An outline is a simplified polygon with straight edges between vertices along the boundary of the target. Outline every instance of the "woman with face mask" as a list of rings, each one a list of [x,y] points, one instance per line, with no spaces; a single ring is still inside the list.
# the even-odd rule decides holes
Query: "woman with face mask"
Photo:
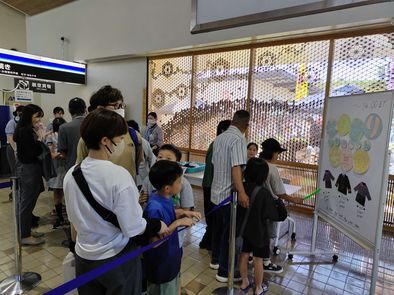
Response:
[[[137,237],[143,234],[146,238],[168,233],[168,227],[158,219],[144,219],[142,209],[138,202],[139,192],[129,172],[124,168],[111,162],[111,158],[120,156],[125,148],[124,139],[128,131],[127,123],[120,115],[111,110],[101,109],[90,113],[83,121],[81,127],[81,136],[88,149],[88,156],[79,164],[71,168],[67,173],[64,180],[64,191],[67,211],[69,219],[76,231],[78,237],[75,246],[76,276],[79,276],[108,262],[114,260],[137,247],[136,243]],[[78,290],[80,294],[141,294],[141,261],[138,256],[136,259],[130,260],[82,286]],[[95,202],[108,211],[105,216],[113,216],[112,221],[103,218],[101,214],[91,205]],[[81,178],[82,178],[89,189],[80,191]]]
[[[40,124],[41,118],[45,115],[39,106],[33,104],[29,104],[24,107],[23,111],[14,133],[13,140],[15,141],[17,149],[17,156],[16,173],[20,180],[20,213],[19,215],[21,226],[20,232],[22,245],[38,245],[46,242],[40,237],[44,234],[32,233],[32,213],[36,204],[39,194],[44,191],[44,187],[42,177],[42,166],[39,157],[42,152],[42,144],[39,142],[44,140],[44,133],[35,127]]]
[[[151,112],[148,114],[147,127],[144,137],[150,144],[155,155],[157,156],[158,151],[161,146],[163,143],[163,132],[161,128],[157,125],[157,115],[155,112]]]

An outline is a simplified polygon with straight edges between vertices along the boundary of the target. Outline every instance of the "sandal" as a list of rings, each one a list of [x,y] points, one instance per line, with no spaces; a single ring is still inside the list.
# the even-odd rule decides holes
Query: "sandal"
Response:
[[[263,283],[262,286],[263,291],[258,295],[264,295],[267,291],[268,293],[269,289],[267,285]]]
[[[252,285],[250,282],[248,286],[244,288],[240,288],[241,292],[245,293],[246,294],[247,294],[249,290],[252,286]]]

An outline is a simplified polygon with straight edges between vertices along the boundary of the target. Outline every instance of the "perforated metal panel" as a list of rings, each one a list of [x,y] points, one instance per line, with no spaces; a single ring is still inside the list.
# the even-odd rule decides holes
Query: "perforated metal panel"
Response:
[[[156,111],[159,115],[166,142],[173,143],[179,147],[205,151],[216,135],[216,126],[220,120],[230,119],[237,109],[250,109],[252,118],[247,140],[260,144],[265,138],[273,137],[279,140],[289,151],[281,155],[281,160],[316,164],[318,159],[326,83],[328,70],[329,40],[255,48],[172,58],[154,59],[149,62],[149,96],[148,107],[149,111]],[[394,89],[394,33],[381,34],[338,39],[334,41],[334,46],[330,92],[331,96],[390,90]],[[248,75],[251,75],[250,96],[248,98]],[[253,68],[248,68],[252,61]]]
[[[149,84],[148,107],[148,111],[154,111],[158,113],[159,124],[163,130],[165,143],[171,143],[182,148],[189,148],[189,143],[191,88],[192,66],[192,56],[174,58],[150,60],[149,65]]]
[[[390,90],[394,89],[394,33],[381,34],[339,39],[335,40],[334,58],[332,70],[332,76],[330,88],[330,96],[337,96],[366,93]]]
[[[191,148],[197,150],[207,150],[210,143],[216,136],[216,132],[217,124],[222,120],[231,119],[235,111],[246,108],[246,102],[248,87],[248,78],[250,55],[250,50],[239,50],[219,53],[199,55],[195,57],[195,65],[194,70],[195,76],[192,121]]]
[[[255,49],[254,65],[252,71],[252,86],[250,108],[252,117],[249,135],[250,140],[260,145],[266,139],[272,137],[276,139],[289,150],[281,155],[280,160],[309,163],[317,163],[318,158],[324,101],[328,62],[329,41],[320,41],[259,48]]]

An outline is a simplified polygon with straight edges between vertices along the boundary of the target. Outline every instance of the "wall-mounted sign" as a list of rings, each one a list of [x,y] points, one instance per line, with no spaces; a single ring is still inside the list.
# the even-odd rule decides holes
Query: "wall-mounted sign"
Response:
[[[10,50],[0,49],[0,75],[17,76],[17,77],[39,79],[54,81],[82,84],[86,84],[86,65],[78,63],[60,60],[37,56]]]
[[[41,93],[46,93],[55,94],[55,83],[51,82],[44,81],[38,80],[29,80],[25,79],[15,78],[14,80],[14,84],[15,88],[19,83],[19,87],[23,89],[30,90],[34,92]]]
[[[16,91],[15,89],[15,94],[14,96],[15,102],[30,103],[34,102],[33,101],[33,91],[29,90],[27,90],[17,89]]]

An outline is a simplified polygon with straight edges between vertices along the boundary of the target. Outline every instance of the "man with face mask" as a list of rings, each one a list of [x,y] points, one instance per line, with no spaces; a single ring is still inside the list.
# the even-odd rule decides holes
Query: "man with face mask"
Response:
[[[161,128],[157,125],[157,115],[155,112],[151,112],[148,114],[147,127],[144,137],[149,143],[151,145],[152,149],[156,156],[157,156],[158,151],[161,146],[163,143],[163,132]]]
[[[77,156],[77,148],[80,137],[80,127],[84,118],[86,114],[86,104],[84,100],[80,98],[76,97],[71,99],[69,103],[69,111],[72,117],[72,121],[61,125],[58,132],[58,152],[60,152],[62,157],[66,157],[66,171],[70,168],[75,164]]]
[[[13,136],[18,122],[23,110],[24,106],[21,105],[16,108],[17,109],[13,112],[14,118],[9,121],[6,126],[5,131],[7,138],[7,160],[9,164],[11,171],[11,176],[15,176],[16,162],[15,156],[16,148],[16,144],[13,139]],[[9,194],[9,198],[11,201],[12,197],[12,193]]]
[[[134,180],[136,180],[137,170],[140,164],[144,159],[142,148],[136,148],[135,144],[129,132],[124,136],[124,148],[122,152],[118,152],[118,147],[113,145],[106,148],[109,154],[109,160],[115,164],[122,166],[130,173]],[[90,100],[91,109],[93,110],[103,108],[113,111],[124,117],[125,115],[125,109],[124,100],[122,94],[119,90],[108,85],[106,85],[93,94]],[[83,140],[80,139],[77,150],[77,163],[80,163],[88,154],[88,150]],[[138,142],[142,142],[141,136],[136,131],[135,135]]]

